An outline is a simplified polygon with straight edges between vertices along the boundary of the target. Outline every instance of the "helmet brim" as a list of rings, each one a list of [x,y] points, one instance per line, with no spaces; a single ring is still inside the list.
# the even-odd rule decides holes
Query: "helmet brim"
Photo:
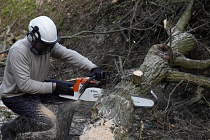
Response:
[[[45,40],[41,38],[40,37],[40,41],[46,44],[55,44],[60,41],[60,37],[61,36],[57,35],[57,39],[54,41],[50,42]]]

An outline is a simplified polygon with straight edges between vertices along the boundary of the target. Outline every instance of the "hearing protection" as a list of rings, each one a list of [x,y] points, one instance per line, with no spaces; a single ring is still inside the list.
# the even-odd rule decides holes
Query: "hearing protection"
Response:
[[[33,26],[35,27],[31,26],[32,30],[32,31],[27,34],[27,40],[28,38],[29,42],[33,42],[37,40],[37,39],[40,40],[41,40],[41,36],[39,31],[39,27],[37,26]]]

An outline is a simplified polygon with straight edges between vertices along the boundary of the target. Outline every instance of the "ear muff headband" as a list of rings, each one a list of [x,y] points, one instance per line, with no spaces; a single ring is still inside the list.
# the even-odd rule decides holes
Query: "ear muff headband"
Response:
[[[31,42],[38,40],[36,39],[41,40],[41,36],[39,32],[39,27],[37,26],[32,27],[31,25],[32,29],[32,31],[27,34],[27,37],[30,42]]]

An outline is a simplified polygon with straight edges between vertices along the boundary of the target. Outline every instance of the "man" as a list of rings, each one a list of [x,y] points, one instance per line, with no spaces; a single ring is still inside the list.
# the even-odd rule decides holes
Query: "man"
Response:
[[[43,100],[50,97],[59,97],[59,94],[62,93],[73,94],[72,88],[73,84],[71,83],[53,80],[46,80],[49,68],[50,62],[50,57],[58,58],[66,62],[90,71],[90,76],[96,75],[96,79],[100,81],[102,70],[86,58],[75,51],[68,49],[60,44],[58,43],[59,37],[57,33],[57,29],[53,21],[48,17],[44,16],[40,16],[30,21],[28,28],[29,28],[29,32],[27,36],[23,39],[16,42],[10,49],[8,56],[4,73],[3,81],[0,87],[0,95],[2,95],[2,100],[5,105],[20,116],[14,120],[6,123],[2,126],[1,130],[2,136],[2,140],[10,140],[15,139],[18,133],[31,132],[41,131],[48,130],[54,126],[56,118],[53,112],[45,107],[42,103]]]

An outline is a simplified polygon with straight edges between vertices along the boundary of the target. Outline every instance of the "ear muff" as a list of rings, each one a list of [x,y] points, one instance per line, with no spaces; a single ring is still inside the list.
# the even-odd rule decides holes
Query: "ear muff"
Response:
[[[33,47],[31,48],[31,52],[33,52],[33,53],[38,55],[39,53],[37,49]]]
[[[31,26],[33,30],[27,34],[27,37],[30,43],[31,42],[36,41],[36,39],[40,39],[39,40],[41,39],[41,35],[40,35],[38,26],[34,26],[34,27]]]
[[[27,38],[29,42],[31,42],[35,41],[34,35],[30,32],[27,34]]]

